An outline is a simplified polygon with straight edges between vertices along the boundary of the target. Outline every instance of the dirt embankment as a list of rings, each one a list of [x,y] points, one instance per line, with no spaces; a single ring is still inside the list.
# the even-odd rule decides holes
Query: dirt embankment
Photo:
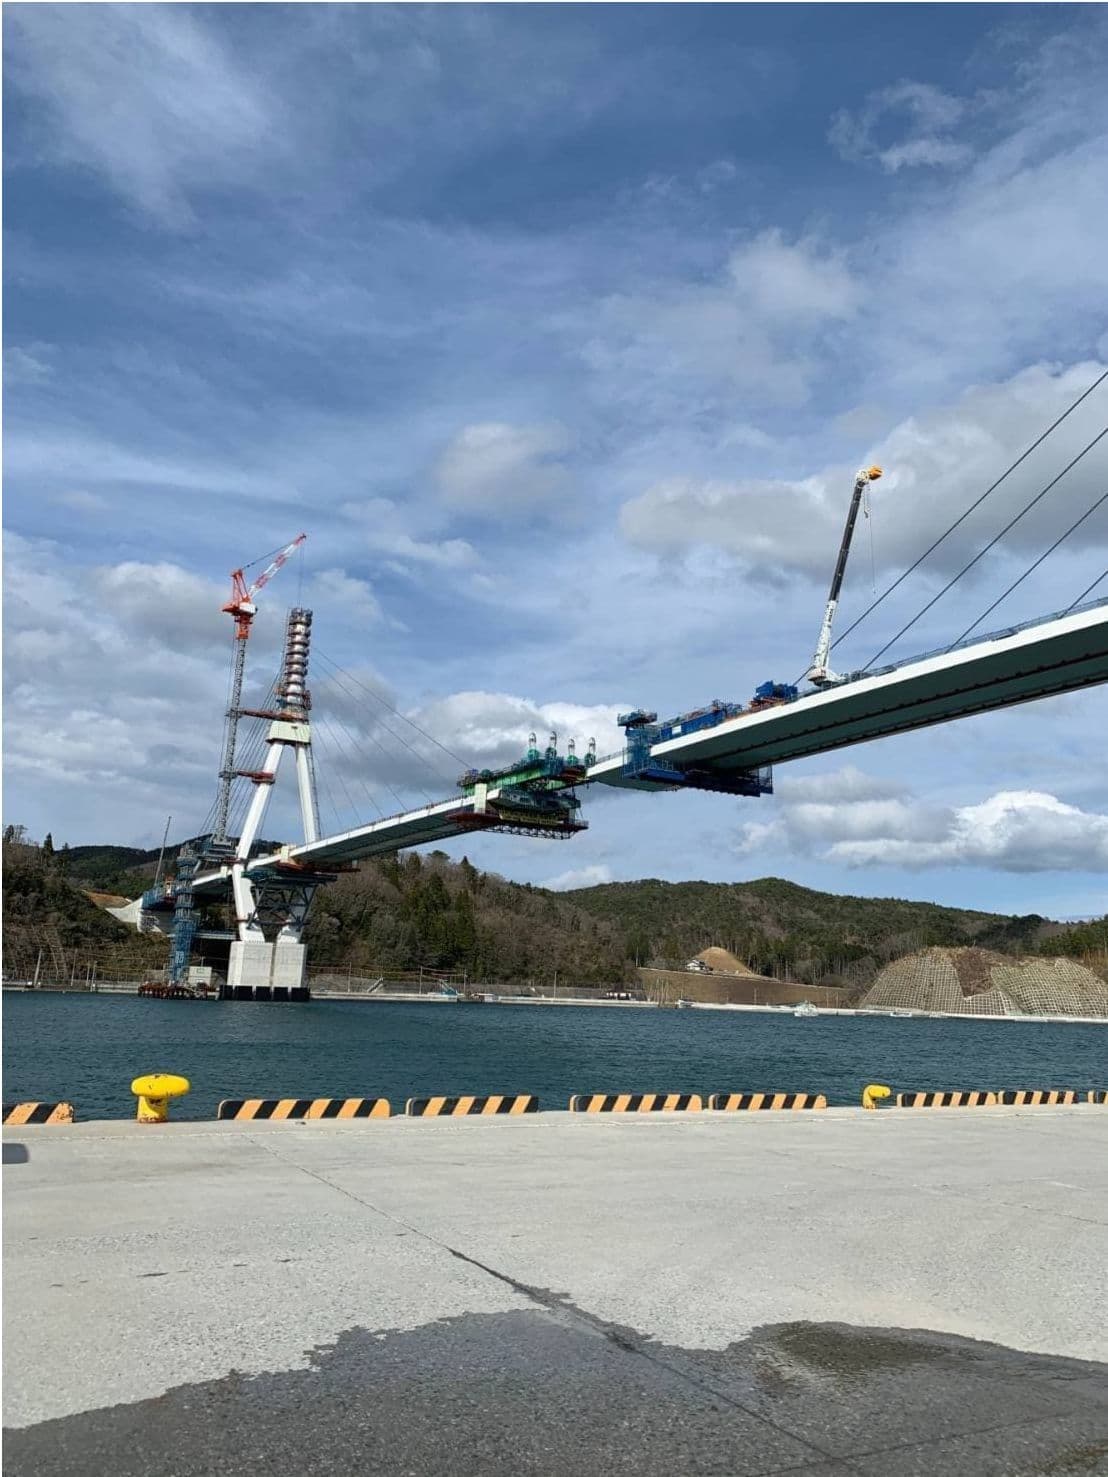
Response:
[[[806,999],[818,1006],[838,1008],[845,1004],[845,992],[834,987],[813,986],[775,980],[748,971],[742,974],[707,974],[690,971],[675,971],[640,968],[637,973],[647,998],[664,1002],[682,998],[705,1004],[743,1004],[756,1005],[797,1004]]]

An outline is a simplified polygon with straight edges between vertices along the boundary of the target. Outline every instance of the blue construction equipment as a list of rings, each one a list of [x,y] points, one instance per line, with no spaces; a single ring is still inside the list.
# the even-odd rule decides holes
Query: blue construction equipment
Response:
[[[641,787],[692,788],[751,797],[772,792],[772,770],[767,767],[755,770],[726,772],[683,763],[652,754],[652,747],[670,740],[713,727],[743,715],[743,706],[715,699],[707,706],[658,722],[656,712],[640,709],[619,715],[617,721],[625,730],[626,744],[623,774]]]

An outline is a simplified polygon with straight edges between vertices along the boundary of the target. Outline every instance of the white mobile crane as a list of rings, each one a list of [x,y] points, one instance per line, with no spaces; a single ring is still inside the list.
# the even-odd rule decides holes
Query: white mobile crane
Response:
[[[846,566],[858,511],[869,484],[882,476],[882,468],[876,465],[859,470],[855,477],[851,501],[832,579],[828,599],[814,655],[806,676],[815,686],[831,686],[843,679],[828,667],[831,646],[832,627]]]

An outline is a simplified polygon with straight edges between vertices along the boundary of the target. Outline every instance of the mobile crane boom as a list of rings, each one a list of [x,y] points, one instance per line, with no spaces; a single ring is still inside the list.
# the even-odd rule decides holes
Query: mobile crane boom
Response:
[[[817,686],[831,685],[841,679],[828,667],[831,644],[832,627],[845,572],[858,511],[868,484],[882,477],[882,468],[874,465],[859,470],[854,481],[852,496],[832,578],[828,600],[811,666],[806,674],[807,678]]]

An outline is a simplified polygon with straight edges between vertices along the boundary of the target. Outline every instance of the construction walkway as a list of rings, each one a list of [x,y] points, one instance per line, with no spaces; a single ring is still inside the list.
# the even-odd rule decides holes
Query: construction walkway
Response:
[[[473,1477],[671,1477],[768,1473],[882,1477],[1074,1477],[1108,1473],[1108,1108],[1092,1107],[913,1111],[497,1118],[289,1123],[92,1124],[5,1130],[5,1465],[10,1477],[237,1477],[362,1473]]]

